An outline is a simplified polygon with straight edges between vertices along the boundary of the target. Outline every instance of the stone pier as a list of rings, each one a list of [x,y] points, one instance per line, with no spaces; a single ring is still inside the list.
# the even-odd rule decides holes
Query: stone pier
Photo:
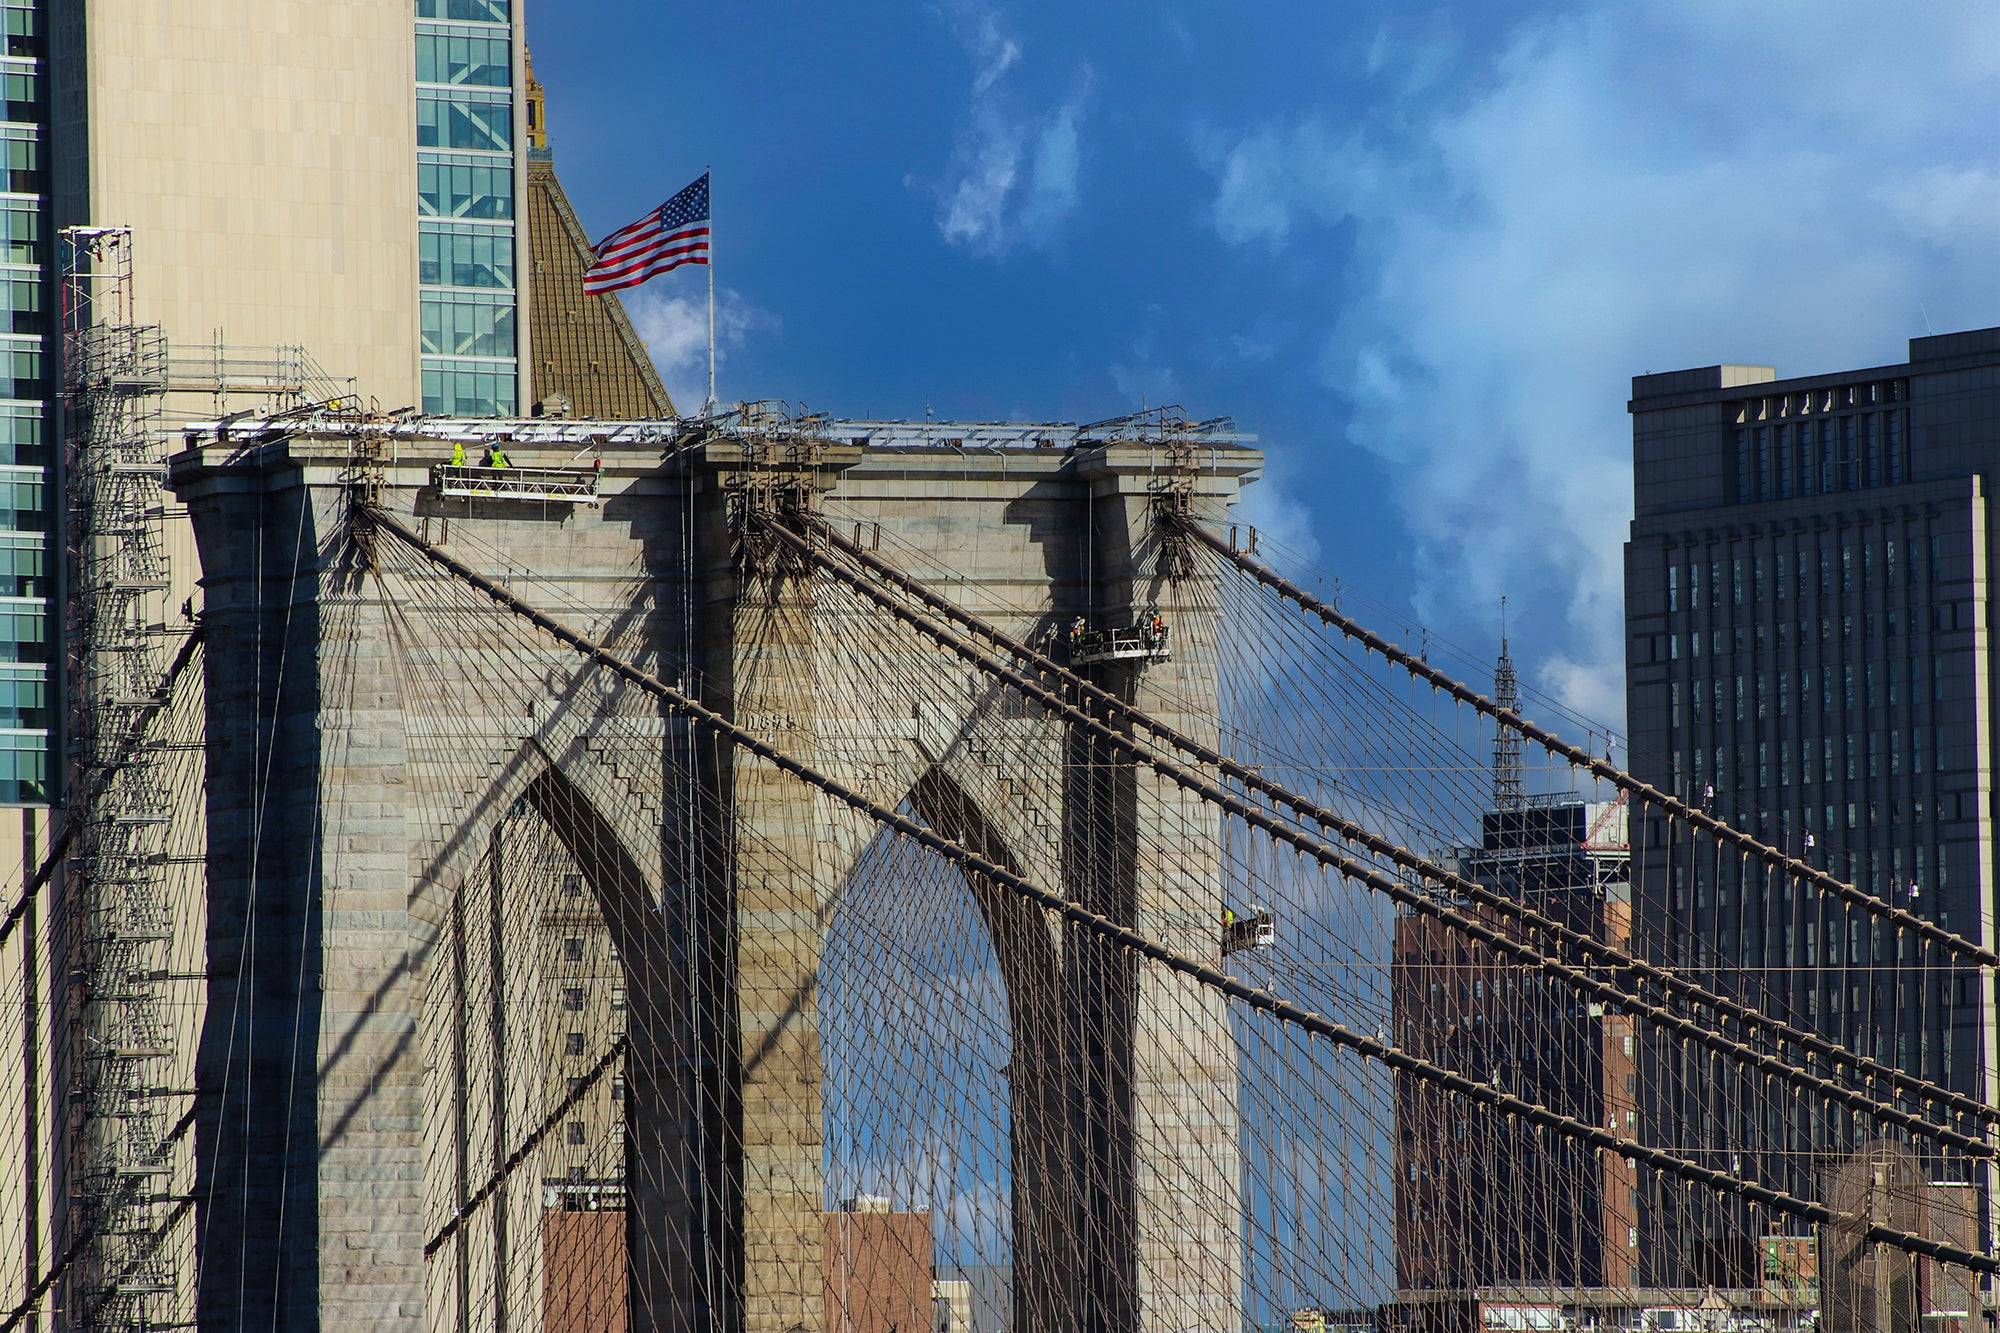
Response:
[[[874,829],[769,764],[712,744],[669,717],[648,773],[602,742],[604,693],[575,655],[558,649],[506,660],[498,634],[425,642],[393,581],[370,578],[351,534],[354,438],[325,426],[252,444],[203,438],[172,461],[172,483],[195,520],[208,632],[210,987],[200,1058],[197,1144],[202,1317],[241,1327],[332,1330],[538,1328],[541,1311],[479,1295],[543,1250],[528,1180],[465,1240],[426,1250],[530,1128],[526,1111],[471,1095],[531,1044],[479,1056],[451,1028],[519,1003],[497,938],[465,949],[463,919],[502,903],[503,886],[477,878],[511,818],[536,817],[568,848],[615,943],[630,989],[625,1168],[630,1328],[788,1333],[822,1329],[823,1117],[817,971],[833,904]],[[866,636],[832,631],[801,572],[745,555],[731,522],[742,453],[718,444],[663,459],[659,447],[604,447],[597,507],[439,497],[427,473],[450,446],[400,440],[380,474],[382,505],[491,578],[531,566],[517,592],[671,682],[699,679],[705,702],[820,770],[918,816],[998,862],[1203,959],[1217,956],[1222,887],[1217,813],[1046,717],[989,715],[991,684],[939,652],[935,688],[915,710],[870,668]],[[1014,1285],[1017,1333],[1240,1330],[1242,1229],[1234,1041],[1217,998],[1051,925],[992,884],[973,883],[1010,998]],[[1163,578],[1154,508],[1164,458],[1148,444],[1014,436],[970,450],[945,427],[876,441],[869,423],[838,423],[807,481],[830,524],[1018,638],[1040,640],[1078,616],[1119,628],[1156,606],[1175,629],[1171,662],[1095,667],[1100,682],[1195,737],[1217,738],[1214,589]],[[1253,450],[1204,446],[1193,504],[1218,522],[1259,465]],[[540,686],[525,708],[513,689],[438,695],[420,681],[444,672]],[[522,467],[572,464],[575,441],[539,445],[526,429],[508,451]],[[425,758],[453,736],[450,771]]]

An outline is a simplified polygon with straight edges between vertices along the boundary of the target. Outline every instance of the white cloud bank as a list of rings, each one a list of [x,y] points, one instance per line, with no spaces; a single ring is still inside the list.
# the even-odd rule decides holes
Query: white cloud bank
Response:
[[[1010,77],[1024,54],[1021,42],[1004,31],[994,10],[973,0],[958,0],[945,8],[946,19],[974,65],[970,109],[943,180],[933,186],[938,199],[937,226],[945,241],[980,257],[1000,257],[1018,244],[1043,247],[1055,241],[1061,224],[1077,205],[1081,150],[1080,133],[1093,78],[1089,63],[1079,63],[1064,97],[1052,107],[1034,109],[1015,91]]]
[[[1897,360],[1907,335],[2000,323],[2000,54],[2000,6],[1963,1],[1886,10],[1857,2],[1654,0],[1586,5],[1522,29],[1489,66],[1438,70],[1464,53],[1448,42],[1370,51],[1370,71],[1391,88],[1358,128],[1307,115],[1195,140],[1217,183],[1209,218],[1226,244],[1283,252],[1322,241],[1330,224],[1352,226],[1362,298],[1325,338],[1320,376],[1354,405],[1353,440],[1392,464],[1417,557],[1422,617],[1443,627],[1489,627],[1501,592],[1567,621],[1567,643],[1542,656],[1540,684],[1586,715],[1623,725],[1621,544],[1631,512],[1629,376],[1728,360],[1776,364],[1782,376]]]
[[[664,288],[641,287],[623,294],[626,311],[651,355],[676,408],[685,413],[695,412],[707,397],[708,308],[705,294],[699,298],[666,295]],[[715,323],[719,393],[726,399],[745,397],[721,378],[730,350],[743,348],[754,333],[778,334],[782,326],[777,316],[754,305],[732,288],[718,287]]]

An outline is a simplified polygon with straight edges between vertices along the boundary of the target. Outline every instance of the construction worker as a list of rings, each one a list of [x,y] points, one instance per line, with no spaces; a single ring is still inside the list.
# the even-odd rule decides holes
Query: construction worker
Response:
[[[511,467],[511,462],[503,448],[496,446],[491,449],[491,459],[490,466],[503,469]]]
[[[454,441],[449,465],[453,467],[462,467],[466,465],[466,456],[462,441]]]

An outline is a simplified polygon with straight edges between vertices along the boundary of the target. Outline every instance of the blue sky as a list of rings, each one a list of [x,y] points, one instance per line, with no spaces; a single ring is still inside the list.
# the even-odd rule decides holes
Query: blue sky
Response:
[[[1269,452],[1253,519],[1327,570],[1482,657],[1497,647],[1499,596],[1507,594],[1515,655],[1531,685],[1614,727],[1622,713],[1619,544],[1630,516],[1629,376],[1723,360],[1777,365],[1782,375],[1899,361],[1912,334],[2000,323],[2000,5],[1941,2],[1889,8],[1834,0],[1618,0],[1425,7],[1385,3],[902,3],[667,5],[624,0],[530,0],[528,30],[564,184],[594,235],[630,221],[713,163],[724,398],[783,397],[845,415],[1097,419],[1153,402],[1235,417]],[[683,269],[631,294],[630,308],[683,406],[701,400],[703,275]]]

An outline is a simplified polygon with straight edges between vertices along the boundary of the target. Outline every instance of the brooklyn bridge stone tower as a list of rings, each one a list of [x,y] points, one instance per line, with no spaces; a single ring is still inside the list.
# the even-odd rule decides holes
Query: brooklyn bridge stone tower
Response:
[[[872,653],[877,636],[832,623],[808,561],[754,535],[760,517],[869,555],[1022,640],[1046,644],[1077,620],[1118,629],[1158,611],[1174,650],[1090,665],[1097,682],[1197,740],[1217,740],[1216,595],[1162,544],[1162,495],[1220,522],[1260,458],[1221,433],[1169,459],[1149,422],[1104,430],[825,422],[743,412],[715,424],[459,423],[504,439],[519,484],[586,471],[590,499],[441,485],[441,423],[330,423],[191,431],[170,472],[197,532],[208,667],[210,955],[250,961],[212,973],[197,1083],[226,1090],[198,1108],[203,1309],[234,1321],[242,1290],[264,1293],[274,1328],[530,1327],[539,1311],[491,1309],[497,1274],[541,1263],[537,1191],[508,1180],[508,1148],[535,1126],[504,1122],[513,1037],[467,1042],[466,1031],[528,1026],[537,1000],[505,966],[497,843],[526,810],[555,832],[611,933],[630,1005],[622,1068],[630,1327],[644,1329],[822,1330],[823,1096],[818,974],[831,911],[875,828],[768,757],[718,743],[670,709],[637,707],[617,679],[553,638],[528,651],[437,576],[433,594],[374,577],[370,504],[449,557],[842,785],[900,809],[1000,865],[1193,957],[1215,957],[1223,893],[1216,811],[1034,710],[1006,706],[987,678],[939,648],[920,665],[934,685],[913,708]],[[1221,995],[1137,961],[974,879],[968,882],[1006,985],[1015,1328],[1022,1331],[1241,1328],[1242,1245],[1235,1044]]]

